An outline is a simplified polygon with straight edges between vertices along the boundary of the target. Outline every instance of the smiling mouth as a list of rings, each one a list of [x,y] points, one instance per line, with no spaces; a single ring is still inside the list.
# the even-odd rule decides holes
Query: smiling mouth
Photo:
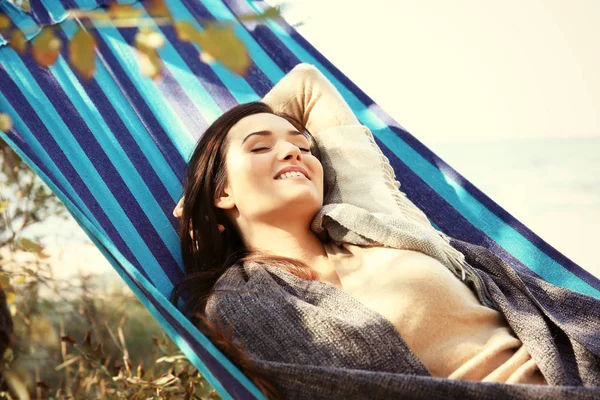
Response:
[[[301,174],[293,176],[282,178],[274,178],[274,180],[310,180],[302,174]]]

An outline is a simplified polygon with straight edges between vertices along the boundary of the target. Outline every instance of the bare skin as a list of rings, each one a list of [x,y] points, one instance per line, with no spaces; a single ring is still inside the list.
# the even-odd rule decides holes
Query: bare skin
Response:
[[[289,121],[272,114],[262,113],[246,117],[237,122],[228,133],[229,148],[226,158],[228,183],[223,191],[215,198],[215,205],[225,210],[226,215],[239,229],[247,247],[303,261],[319,274],[322,280],[342,289],[338,274],[328,257],[323,243],[310,229],[310,223],[323,204],[323,168],[318,159],[310,153],[310,139],[302,134],[288,134],[297,130]],[[279,171],[288,166],[301,166],[308,175],[308,179],[302,177],[279,180],[275,178]],[[270,131],[271,135],[250,135],[259,131]]]

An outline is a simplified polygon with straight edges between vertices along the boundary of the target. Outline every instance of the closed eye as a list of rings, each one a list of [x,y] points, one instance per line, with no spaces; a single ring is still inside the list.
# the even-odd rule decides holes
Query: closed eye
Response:
[[[261,150],[267,150],[270,148],[263,147],[261,148],[257,148],[250,151],[253,152],[257,152]],[[300,148],[301,152],[302,151],[310,152],[310,149],[308,149]]]

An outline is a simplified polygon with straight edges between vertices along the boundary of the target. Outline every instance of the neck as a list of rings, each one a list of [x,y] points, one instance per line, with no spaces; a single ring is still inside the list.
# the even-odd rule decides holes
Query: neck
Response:
[[[310,231],[310,220],[293,220],[281,218],[279,223],[277,224],[254,221],[246,226],[240,226],[245,243],[248,248],[263,251],[275,255],[297,259],[303,262],[320,274],[330,272],[330,268],[329,260],[324,245],[314,232]]]

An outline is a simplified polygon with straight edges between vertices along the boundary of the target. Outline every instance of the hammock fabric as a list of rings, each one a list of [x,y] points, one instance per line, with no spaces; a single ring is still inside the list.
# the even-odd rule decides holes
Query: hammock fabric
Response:
[[[28,164],[55,193],[128,285],[190,360],[224,398],[265,398],[259,390],[203,335],[167,300],[175,283],[184,276],[178,233],[178,222],[171,213],[181,195],[186,163],[200,135],[222,112],[240,103],[258,100],[296,64],[306,62],[315,65],[338,89],[363,124],[370,128],[383,152],[388,158],[408,198],[421,208],[436,227],[452,237],[486,247],[517,269],[529,269],[548,282],[600,298],[600,281],[557,251],[495,203],[405,130],[290,26],[280,19],[260,23],[237,19],[241,14],[262,13],[269,5],[261,1],[238,0],[169,0],[168,7],[175,19],[190,21],[212,19],[235,22],[235,32],[250,50],[252,65],[245,79],[217,64],[208,65],[199,60],[196,45],[178,42],[173,26],[156,27],[166,36],[165,45],[157,51],[164,61],[163,80],[159,83],[141,75],[133,42],[136,28],[104,27],[97,30],[96,73],[87,83],[67,62],[69,48],[64,44],[57,62],[48,69],[39,66],[29,55],[18,55],[0,35],[0,111],[11,116],[13,127],[0,135]],[[31,1],[32,9],[27,14],[6,1],[0,1],[0,9],[31,40],[43,25],[58,24],[57,34],[66,45],[79,26],[74,19],[67,19],[66,8],[95,9],[105,13],[105,0],[65,0],[49,2]],[[147,17],[145,1],[133,3]]]

